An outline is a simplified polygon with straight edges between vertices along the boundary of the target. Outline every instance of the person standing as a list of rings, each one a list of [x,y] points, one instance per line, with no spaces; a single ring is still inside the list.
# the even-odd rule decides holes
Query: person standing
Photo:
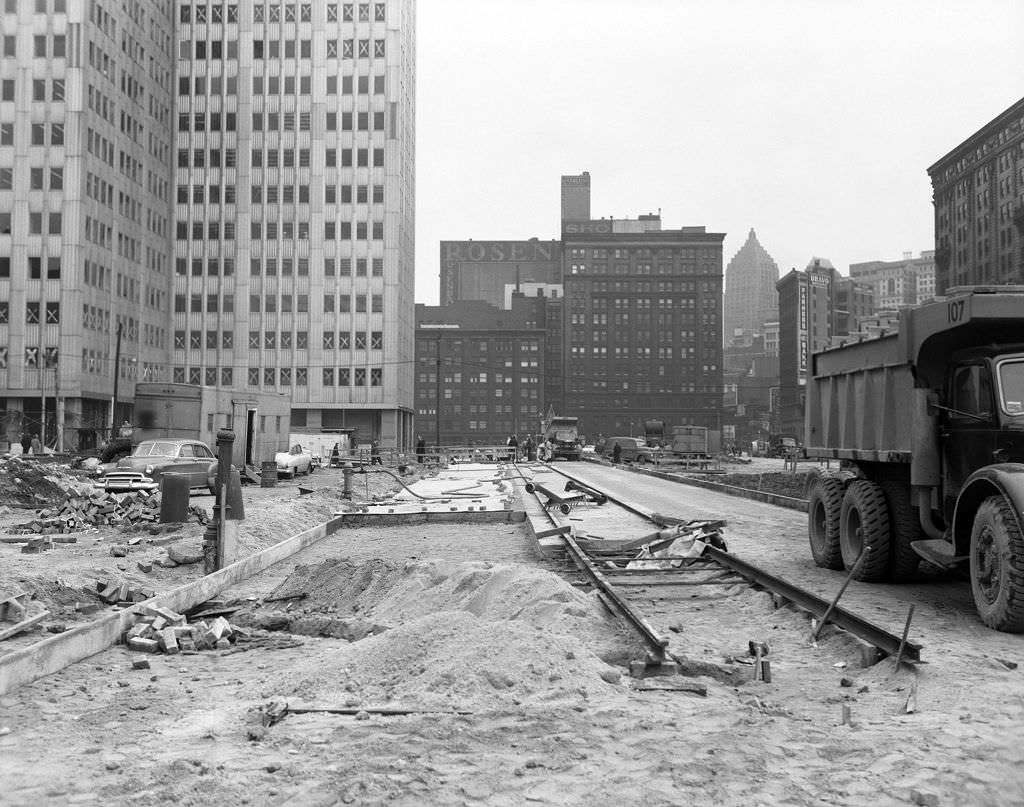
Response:
[[[417,461],[421,464],[423,464],[425,457],[425,449],[426,445],[423,437],[419,436],[416,443],[416,449]]]
[[[535,446],[532,435],[528,435],[524,443],[524,453],[527,461],[534,461],[536,458]]]
[[[508,460],[515,462],[518,458],[518,443],[516,435],[512,433],[507,440],[507,445],[510,449],[508,453]]]
[[[371,445],[371,465],[383,465],[380,451],[379,442],[377,438],[373,438]]]
[[[32,437],[31,442],[31,449],[33,454],[42,454],[42,445],[38,433],[34,433]]]
[[[620,442],[616,441],[613,448],[612,461],[615,464],[619,464],[621,461],[621,456],[622,450]]]
[[[32,436],[29,432],[24,432],[21,438],[21,445],[23,450],[22,454],[27,455],[30,453],[32,446]]]

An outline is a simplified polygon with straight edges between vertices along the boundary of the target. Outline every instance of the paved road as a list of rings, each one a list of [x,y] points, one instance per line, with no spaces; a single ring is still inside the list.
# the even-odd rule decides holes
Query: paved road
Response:
[[[726,519],[727,525],[723,533],[731,553],[830,601],[842,584],[846,573],[819,569],[812,561],[807,539],[806,514],[755,501],[607,466],[588,463],[558,463],[555,467],[627,503],[647,510],[687,519]],[[976,617],[969,583],[962,579],[923,577],[920,583],[898,585],[851,583],[841,602],[846,607],[897,635],[901,633],[910,604],[916,604],[911,639],[934,649],[943,647],[953,633],[983,653],[996,657],[1019,657],[1024,651],[1024,636],[1003,634],[986,629]]]

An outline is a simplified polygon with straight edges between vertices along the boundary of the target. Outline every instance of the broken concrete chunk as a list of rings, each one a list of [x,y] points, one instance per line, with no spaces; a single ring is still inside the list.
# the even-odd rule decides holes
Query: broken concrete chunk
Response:
[[[169,558],[176,563],[180,565],[185,565],[198,563],[204,560],[204,554],[202,548],[193,546],[178,544],[172,544],[167,547],[167,553]]]
[[[148,653],[155,653],[159,652],[159,642],[155,639],[151,639],[138,637],[128,638],[127,645],[132,649]]]

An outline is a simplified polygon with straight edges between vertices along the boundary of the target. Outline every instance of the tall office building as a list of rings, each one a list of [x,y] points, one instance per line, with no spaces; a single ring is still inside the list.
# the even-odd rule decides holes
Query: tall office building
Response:
[[[661,231],[660,216],[648,215],[636,220],[598,220],[587,222],[563,222],[564,326],[565,408],[557,413],[580,417],[582,428],[590,438],[634,433],[642,429],[644,419],[663,419],[668,426],[693,425],[718,427],[722,400],[722,233],[708,233],[703,226]]]
[[[243,0],[222,4],[180,2],[177,6],[177,113],[174,160],[176,185],[172,381],[285,392],[293,395],[292,424],[299,429],[354,428],[363,440],[379,436],[382,445],[408,447],[413,443],[415,30],[415,0],[351,3]]]
[[[561,180],[561,222],[572,221],[588,221],[591,217],[591,180],[589,172],[584,172],[580,175],[562,175]]]
[[[167,366],[172,302],[174,4],[165,0],[136,0],[126,3],[61,0],[4,0],[0,12],[0,361],[0,440],[16,441],[21,431],[38,432],[47,445],[70,449],[90,447],[110,434],[114,391],[130,400],[135,379],[159,379]]]
[[[763,333],[763,323],[776,320],[778,315],[778,294],[775,285],[779,278],[779,270],[775,261],[759,242],[752,228],[745,243],[729,262],[725,274],[724,323],[724,335],[726,345],[738,335],[745,337]]]
[[[1024,284],[1024,100],[1022,98],[927,169],[933,188],[935,231],[936,294],[943,295],[949,287],[965,285]]]

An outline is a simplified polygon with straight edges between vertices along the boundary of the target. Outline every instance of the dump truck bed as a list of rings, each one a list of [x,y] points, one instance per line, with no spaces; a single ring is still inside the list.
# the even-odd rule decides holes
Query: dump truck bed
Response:
[[[898,335],[891,335],[852,344],[812,355],[811,373],[807,381],[805,451],[807,457],[882,462],[909,462],[913,435],[911,402],[914,384],[909,362],[901,358]]]

